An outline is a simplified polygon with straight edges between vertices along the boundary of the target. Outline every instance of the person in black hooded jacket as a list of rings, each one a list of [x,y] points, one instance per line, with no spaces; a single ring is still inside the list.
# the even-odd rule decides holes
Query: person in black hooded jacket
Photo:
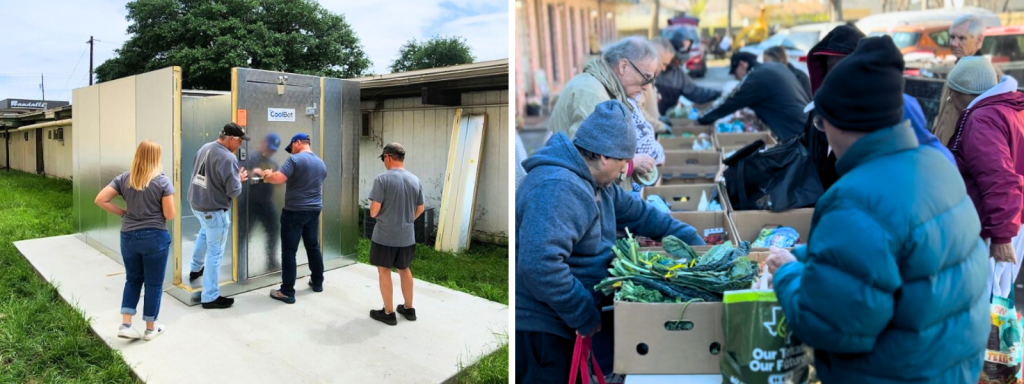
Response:
[[[706,125],[712,124],[717,120],[745,107],[751,108],[760,120],[765,122],[779,141],[785,141],[798,136],[802,133],[803,124],[807,117],[804,107],[811,101],[796,78],[785,65],[777,63],[758,63],[756,55],[746,52],[736,52],[731,59],[730,73],[741,79],[740,84],[726,97],[715,102],[709,109],[702,111],[698,119],[699,124]]]
[[[698,86],[687,74],[683,68],[683,64],[689,57],[689,51],[693,42],[681,27],[665,29],[662,34],[673,46],[675,56],[665,71],[658,75],[654,84],[661,98],[658,102],[658,110],[660,115],[665,116],[669,109],[674,107],[678,104],[680,95],[695,103],[701,104],[713,101],[721,96],[721,91]]]
[[[807,59],[807,65],[812,97],[817,91],[829,71],[846,56],[854,51],[858,43],[865,35],[855,27],[847,25],[843,25],[835,28],[808,52]],[[824,190],[828,189],[839,178],[835,168],[836,161],[835,154],[830,151],[828,142],[825,134],[814,127],[812,123],[814,116],[814,111],[809,111],[804,127],[804,133],[801,139],[810,152],[817,170]]]

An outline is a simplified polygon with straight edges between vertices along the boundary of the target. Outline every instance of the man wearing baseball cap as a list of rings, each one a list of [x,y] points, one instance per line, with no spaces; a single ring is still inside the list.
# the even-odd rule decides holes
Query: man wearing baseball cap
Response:
[[[232,199],[240,195],[243,182],[247,180],[247,171],[239,166],[235,153],[239,148],[249,138],[241,127],[234,123],[227,123],[216,141],[206,144],[200,148],[194,159],[191,182],[188,188],[188,197],[191,208],[201,225],[195,244],[191,266],[190,281],[203,277],[201,299],[203,308],[210,309],[229,308],[235,300],[219,296],[219,278],[224,249],[231,226],[230,208]],[[205,271],[205,266],[210,266],[212,271]],[[205,244],[205,254],[201,252]]]
[[[247,210],[239,212],[239,219],[249,224],[250,231],[254,231],[259,226],[266,232],[265,253],[268,258],[265,262],[268,270],[276,270],[280,265],[280,253],[278,247],[280,228],[278,215],[280,211],[274,201],[274,185],[255,182],[250,184],[247,193],[241,194],[239,198],[239,206],[247,207]],[[276,169],[280,166],[273,158],[280,148],[281,140],[278,134],[270,133],[260,141],[257,153],[250,155],[246,162],[246,169],[250,170],[255,177],[261,177],[264,169]],[[244,241],[237,245],[240,249],[247,246]],[[255,268],[250,262],[250,268]]]
[[[815,127],[824,132],[837,158],[836,169],[841,177],[817,202],[807,245],[790,252],[773,247],[766,262],[778,300],[792,334],[815,349],[815,370],[823,383],[914,383],[971,384],[979,382],[990,326],[986,281],[989,275],[986,247],[979,236],[981,224],[957,168],[940,151],[920,146],[913,129],[903,116],[903,55],[889,36],[861,38],[855,50],[832,69],[814,95]]]
[[[555,134],[544,148],[522,163],[528,173],[516,193],[516,369],[516,383],[565,383],[568,379],[576,334],[591,336],[602,330],[602,320],[599,305],[606,296],[592,288],[608,275],[617,229],[628,228],[632,234],[658,239],[671,234],[691,245],[705,245],[692,226],[682,223],[659,211],[615,184],[636,152],[635,130],[631,115],[624,104],[616,100],[601,102],[581,124],[572,142],[564,133]]]
[[[281,215],[282,271],[282,284],[280,289],[271,289],[270,298],[290,304],[295,304],[295,283],[297,271],[296,255],[300,239],[304,244],[308,259],[311,276],[308,284],[314,292],[323,292],[324,267],[319,238],[320,216],[323,207],[322,188],[327,172],[325,164],[311,149],[311,140],[308,134],[300,133],[293,136],[285,151],[292,154],[276,173],[271,169],[263,169],[263,181],[272,184],[286,184],[285,205]]]
[[[380,157],[387,171],[375,177],[369,197],[371,201],[370,214],[376,221],[371,238],[370,263],[378,267],[380,289],[385,306],[380,310],[370,310],[370,317],[392,326],[397,324],[397,318],[393,304],[393,288],[391,276],[391,268],[397,269],[400,277],[404,303],[397,306],[397,311],[410,321],[417,319],[413,303],[413,278],[410,267],[416,248],[414,222],[425,210],[421,184],[418,178],[404,168],[405,150],[400,143],[394,142],[385,146]]]

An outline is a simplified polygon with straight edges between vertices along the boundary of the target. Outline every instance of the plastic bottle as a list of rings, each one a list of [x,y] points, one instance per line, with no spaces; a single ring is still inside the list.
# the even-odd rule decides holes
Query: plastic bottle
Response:
[[[689,119],[692,120],[697,120],[699,116],[699,112],[698,112],[697,108],[692,108],[689,114]]]

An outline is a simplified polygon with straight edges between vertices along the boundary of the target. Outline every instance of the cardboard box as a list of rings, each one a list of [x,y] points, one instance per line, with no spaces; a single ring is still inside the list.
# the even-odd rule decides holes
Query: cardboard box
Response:
[[[757,239],[762,228],[768,225],[780,225],[794,228],[800,234],[800,242],[805,244],[810,233],[810,228],[814,213],[813,207],[782,212],[762,211],[736,211],[730,215],[739,241],[748,241],[752,243]],[[767,251],[767,248],[755,248],[751,251]]]
[[[722,303],[692,302],[684,308],[684,304],[657,303],[636,303],[615,301],[614,306],[615,337],[614,356],[614,373],[623,374],[720,374],[719,362],[722,356],[724,340],[722,325]],[[691,329],[672,331],[666,330],[666,324],[672,325],[678,320]]]
[[[673,151],[692,151],[694,142],[701,139],[698,136],[684,137],[675,136],[677,137],[663,137],[658,139],[658,141],[666,152]],[[713,146],[706,151],[715,151],[718,147],[715,143],[715,139],[712,134],[705,139]]]
[[[746,132],[742,133],[716,133],[715,136],[717,148],[724,153],[727,153],[738,150],[758,140],[763,140],[769,148],[778,144],[777,140],[772,136],[770,132]]]
[[[687,212],[683,213],[673,213],[672,217],[677,220],[690,225],[696,229],[699,236],[704,237],[716,233],[723,233],[725,241],[734,243],[732,244],[737,246],[738,242],[734,232],[734,227],[730,220],[729,216],[724,212]]]
[[[699,205],[702,193],[704,193],[710,201],[714,192],[718,193],[717,200],[722,207],[725,213],[728,199],[721,192],[721,188],[716,184],[692,184],[690,185],[675,185],[648,187],[643,188],[642,197],[646,202],[647,197],[653,195],[658,195],[667,203],[673,212],[696,212]]]
[[[672,125],[671,128],[673,135],[678,136],[682,135],[684,133],[689,133],[695,136],[699,136],[702,132],[712,136],[714,132],[714,127],[710,125],[700,125],[696,121],[687,119],[669,119]]]
[[[721,153],[712,151],[674,151],[665,153],[666,160],[664,165],[658,167],[660,177],[660,185],[697,184],[714,184],[720,177],[723,170]]]

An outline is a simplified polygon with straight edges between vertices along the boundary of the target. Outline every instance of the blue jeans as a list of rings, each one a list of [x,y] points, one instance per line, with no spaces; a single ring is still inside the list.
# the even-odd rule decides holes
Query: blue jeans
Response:
[[[126,281],[123,292],[121,313],[135,316],[137,312],[136,308],[140,299],[141,290],[144,285],[146,292],[143,311],[143,320],[149,322],[156,321],[158,316],[163,289],[162,289],[168,257],[170,241],[168,230],[152,229],[141,229],[136,231],[121,232],[120,239],[120,246],[126,273]]]
[[[311,272],[311,281],[314,286],[321,287],[324,280],[324,266],[319,244],[319,221],[320,211],[297,211],[283,210],[281,216],[282,266],[282,278],[281,293],[294,298],[295,292],[294,286],[297,273],[296,255],[300,238],[305,246]]]
[[[219,274],[224,254],[224,250],[228,235],[231,229],[231,219],[228,211],[201,212],[193,209],[194,214],[200,221],[201,227],[195,244],[191,266],[191,271],[197,272],[205,266],[210,267],[210,271],[204,271],[202,278],[203,291],[201,297],[201,303],[207,303],[212,302],[219,297]],[[205,243],[205,253],[201,252]]]

